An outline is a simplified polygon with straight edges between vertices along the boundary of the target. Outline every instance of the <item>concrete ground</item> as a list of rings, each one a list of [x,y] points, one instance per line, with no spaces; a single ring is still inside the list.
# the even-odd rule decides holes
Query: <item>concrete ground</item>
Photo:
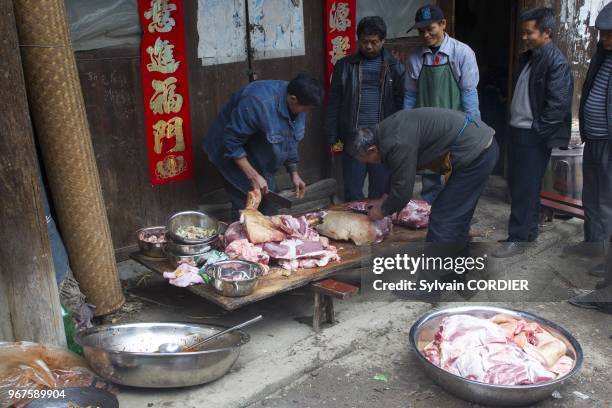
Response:
[[[120,263],[121,274],[128,288],[128,304],[123,311],[107,318],[111,322],[142,321],[187,321],[229,325],[263,313],[265,320],[246,330],[251,336],[235,366],[226,376],[211,384],[181,389],[161,390],[122,388],[119,398],[122,407],[175,408],[208,407],[359,407],[439,407],[448,408],[474,406],[445,392],[424,374],[408,341],[408,331],[415,320],[433,307],[447,306],[451,303],[428,304],[366,295],[336,303],[337,323],[316,335],[311,329],[312,295],[305,289],[283,294],[233,312],[228,313],[183,289],[172,287],[133,262]],[[503,299],[502,305],[534,313],[560,324],[576,336],[585,351],[584,367],[578,375],[562,387],[556,395],[535,406],[542,407],[612,407],[612,316],[595,311],[575,308],[563,301],[583,289],[593,287],[596,281],[585,272],[597,261],[563,256],[562,246],[581,240],[582,222],[575,220],[557,221],[543,232],[537,245],[522,256],[497,262],[504,274],[515,279],[530,276],[531,294],[501,299],[484,292],[470,294],[470,302],[490,305]],[[501,199],[483,197],[477,211],[478,227],[492,232],[484,241],[491,242],[503,239],[509,208]],[[345,275],[345,279],[360,279],[355,273]],[[456,300],[465,301],[465,297],[458,296]]]

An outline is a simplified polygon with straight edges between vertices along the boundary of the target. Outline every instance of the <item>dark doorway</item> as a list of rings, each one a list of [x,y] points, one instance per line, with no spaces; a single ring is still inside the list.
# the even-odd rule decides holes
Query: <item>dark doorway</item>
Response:
[[[482,119],[496,130],[496,138],[500,148],[500,159],[493,174],[504,175],[504,159],[506,155],[506,144],[508,107],[509,101],[509,79],[512,64],[511,57],[512,38],[514,31],[514,2],[510,0],[455,0],[455,35],[458,40],[469,45],[475,52],[480,71],[480,80],[478,89]]]

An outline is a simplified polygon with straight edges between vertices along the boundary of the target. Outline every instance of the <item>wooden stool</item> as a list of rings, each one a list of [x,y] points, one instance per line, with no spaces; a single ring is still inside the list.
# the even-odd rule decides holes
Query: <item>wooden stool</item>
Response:
[[[313,328],[316,332],[320,331],[321,318],[324,318],[327,323],[333,324],[335,320],[333,303],[333,299],[345,299],[355,294],[359,291],[358,287],[331,279],[321,281],[310,284],[314,294]]]

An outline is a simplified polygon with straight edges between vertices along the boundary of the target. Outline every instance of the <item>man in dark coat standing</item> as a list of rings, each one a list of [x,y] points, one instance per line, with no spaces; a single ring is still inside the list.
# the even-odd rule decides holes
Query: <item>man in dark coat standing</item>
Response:
[[[583,204],[585,212],[585,222],[584,229],[586,245],[602,246],[609,241],[612,234],[612,83],[611,79],[612,73],[612,3],[610,3],[599,12],[595,25],[599,32],[599,41],[596,52],[591,61],[583,87],[579,113],[581,136],[585,144],[583,163]],[[594,272],[605,280],[597,285],[597,290],[585,295],[572,298],[569,302],[575,306],[592,308],[612,313],[612,251],[608,250],[607,265]]]
[[[386,25],[380,16],[367,16],[360,21],[357,28],[358,44],[359,50],[354,54],[343,58],[336,63],[333,73],[325,121],[324,131],[329,144],[333,145],[339,141],[348,144],[358,127],[374,126],[403,107],[404,93],[405,67],[384,46],[387,30]],[[388,171],[381,164],[362,163],[345,153],[342,157],[344,188],[344,197],[347,202],[364,199],[363,191],[366,174],[369,182],[368,199],[378,199],[387,191],[389,179]]]
[[[502,258],[518,255],[524,252],[524,242],[536,242],[538,236],[540,199],[542,181],[553,148],[565,148],[569,145],[571,124],[571,103],[573,92],[573,80],[570,66],[566,58],[553,42],[555,27],[555,15],[551,8],[538,8],[526,11],[521,17],[522,25],[522,38],[528,50],[520,56],[520,74],[515,84],[511,107],[509,151],[510,172],[509,183],[512,200],[507,239],[491,254],[495,257]]]

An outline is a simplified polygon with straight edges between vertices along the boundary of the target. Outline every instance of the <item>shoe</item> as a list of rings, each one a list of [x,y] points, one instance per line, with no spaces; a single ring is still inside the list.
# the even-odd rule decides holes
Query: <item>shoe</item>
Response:
[[[583,295],[576,296],[568,300],[569,303],[575,306],[587,309],[599,310],[606,313],[612,313],[612,286],[608,286],[607,288],[596,290]]]
[[[501,243],[495,251],[491,255],[496,258],[506,258],[511,257],[525,253],[525,248],[520,244],[522,243],[516,242],[507,241]]]
[[[610,282],[606,280],[603,281],[598,283],[597,283],[595,287],[596,290],[604,289],[609,287],[612,286],[612,282]]]
[[[603,263],[594,267],[588,271],[588,274],[595,277],[600,278],[605,278],[606,276],[605,266]]]
[[[584,257],[605,257],[604,247],[603,243],[591,242],[586,242],[584,241],[577,244],[566,246],[563,250],[564,253],[568,255],[574,255]]]
[[[592,301],[585,301],[581,299],[586,295],[580,295],[569,299],[568,302],[569,303],[574,306],[586,309],[590,309],[595,310],[599,309],[599,307],[597,303]]]

